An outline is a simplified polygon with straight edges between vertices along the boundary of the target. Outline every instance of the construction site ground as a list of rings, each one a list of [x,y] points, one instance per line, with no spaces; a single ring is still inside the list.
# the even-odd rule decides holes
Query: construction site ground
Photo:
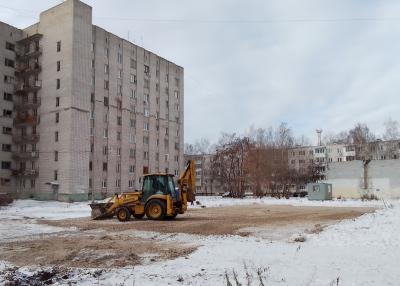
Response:
[[[17,266],[27,266],[31,265],[88,268],[115,268],[139,265],[145,265],[161,261],[174,259],[180,257],[187,257],[200,246],[193,237],[198,236],[226,236],[237,235],[243,237],[253,236],[274,241],[295,241],[304,233],[318,233],[323,231],[326,226],[345,219],[353,219],[376,210],[372,207],[331,207],[251,204],[246,205],[189,209],[188,213],[178,216],[174,221],[153,221],[145,219],[136,219],[123,223],[114,218],[105,220],[93,221],[89,217],[57,220],[36,219],[24,216],[24,221],[63,229],[63,231],[13,239],[0,240],[0,261],[7,261]],[[178,238],[174,240],[164,240],[162,235],[167,235]],[[191,239],[179,239],[185,235]]]

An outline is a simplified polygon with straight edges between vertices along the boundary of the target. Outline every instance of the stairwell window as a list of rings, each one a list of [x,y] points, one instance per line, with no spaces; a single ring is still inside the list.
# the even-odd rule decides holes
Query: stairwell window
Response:
[[[54,170],[54,181],[58,181],[58,171],[56,170]]]
[[[56,113],[55,114],[55,123],[59,123],[59,112],[58,112]]]
[[[60,71],[61,67],[61,62],[59,61],[57,61],[57,72]]]
[[[59,107],[60,103],[60,97],[56,97],[56,107]]]
[[[58,151],[54,151],[54,161],[58,161]]]
[[[58,142],[59,140],[59,133],[57,130],[55,133],[55,142]]]
[[[56,89],[60,89],[60,79],[56,79]]]
[[[102,182],[102,186],[103,190],[105,188],[107,188],[107,182],[108,181],[104,180]]]
[[[57,44],[57,50],[56,48],[57,52],[59,52],[61,51],[61,41],[58,41]]]

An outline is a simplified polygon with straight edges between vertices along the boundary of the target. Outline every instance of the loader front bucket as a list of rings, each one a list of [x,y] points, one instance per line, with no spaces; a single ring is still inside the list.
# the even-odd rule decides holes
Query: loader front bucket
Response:
[[[107,203],[93,203],[89,204],[92,210],[91,213],[91,218],[94,220],[103,219],[107,218],[112,217],[112,214],[107,213],[107,209],[106,207]]]

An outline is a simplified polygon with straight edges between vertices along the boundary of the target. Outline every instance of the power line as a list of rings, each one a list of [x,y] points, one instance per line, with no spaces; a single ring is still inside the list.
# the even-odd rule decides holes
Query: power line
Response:
[[[168,23],[173,24],[177,23],[194,24],[264,24],[287,23],[323,23],[356,22],[379,22],[400,21],[400,17],[358,17],[344,18],[312,19],[303,18],[283,19],[216,19],[165,19],[145,18],[117,17],[99,16],[93,18],[106,20],[127,21],[139,22],[148,23]]]

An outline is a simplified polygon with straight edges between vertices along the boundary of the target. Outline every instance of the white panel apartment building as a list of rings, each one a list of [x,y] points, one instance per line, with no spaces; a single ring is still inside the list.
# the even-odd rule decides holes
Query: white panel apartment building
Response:
[[[12,166],[1,171],[2,180],[9,180],[11,188],[17,197],[35,197],[40,199],[83,200],[94,195],[98,197],[139,187],[139,178],[143,173],[164,172],[179,174],[183,165],[183,104],[184,92],[182,68],[144,49],[92,24],[92,8],[77,0],[67,0],[61,4],[41,13],[39,22],[21,31],[1,23],[1,42],[15,44],[15,54],[2,48],[1,55],[8,53],[7,58],[15,58],[15,69],[1,66],[0,70],[6,76],[14,77],[15,84],[10,87],[1,87],[1,91],[13,93],[13,103],[12,118],[1,118],[2,131],[0,143],[9,144],[13,140],[11,156],[8,151],[0,153],[1,162],[9,162],[12,155]],[[15,31],[13,39],[8,39],[3,30],[7,28]],[[2,109],[11,110],[12,102],[5,104],[2,97]],[[10,130],[2,127],[12,128],[12,136],[8,134]]]

